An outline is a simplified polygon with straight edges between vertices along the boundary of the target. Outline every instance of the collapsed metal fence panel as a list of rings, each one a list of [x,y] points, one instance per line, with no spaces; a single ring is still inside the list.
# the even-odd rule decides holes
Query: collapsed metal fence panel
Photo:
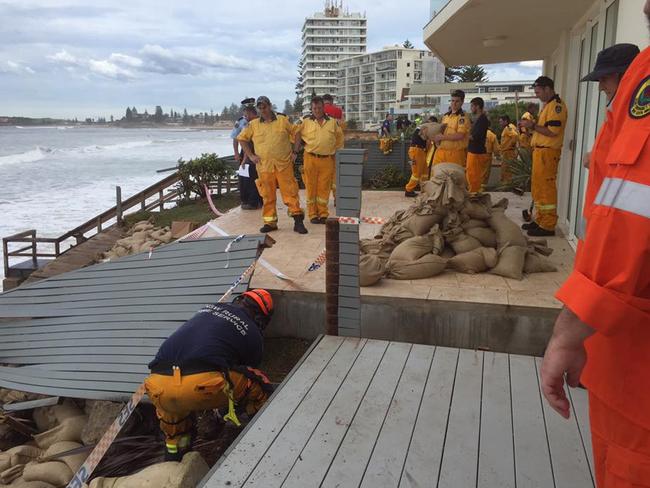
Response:
[[[181,241],[157,248],[150,254],[146,252],[62,274],[0,295],[0,364],[0,387],[41,394],[116,401],[127,400],[147,375],[147,365],[165,339],[204,305],[215,302],[252,263],[259,254],[266,236],[252,234],[235,243],[231,237]],[[247,289],[249,279],[245,279],[234,291],[233,297]]]

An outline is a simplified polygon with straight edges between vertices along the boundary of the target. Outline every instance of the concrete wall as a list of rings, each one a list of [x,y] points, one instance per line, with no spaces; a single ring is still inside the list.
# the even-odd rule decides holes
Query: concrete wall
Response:
[[[361,296],[361,337],[472,349],[480,349],[517,354],[542,356],[558,310],[531,307],[517,307],[460,302],[452,302],[368,296]],[[325,294],[319,293],[278,291],[273,293],[276,311],[266,333],[270,337],[283,336],[312,339],[325,332]]]

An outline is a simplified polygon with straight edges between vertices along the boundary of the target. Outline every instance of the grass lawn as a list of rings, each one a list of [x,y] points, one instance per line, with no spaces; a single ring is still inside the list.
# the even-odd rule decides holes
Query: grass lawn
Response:
[[[126,215],[124,219],[127,228],[129,228],[139,221],[146,220],[153,217],[153,223],[157,227],[171,226],[171,221],[190,221],[203,224],[215,218],[216,217],[205,200],[196,200],[186,204],[162,211],[140,211]],[[238,206],[240,201],[238,192],[218,197],[213,197],[213,201],[216,208],[221,211],[225,211]]]

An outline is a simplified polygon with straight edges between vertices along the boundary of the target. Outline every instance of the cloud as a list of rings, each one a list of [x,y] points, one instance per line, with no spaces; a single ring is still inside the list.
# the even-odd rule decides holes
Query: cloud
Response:
[[[132,71],[125,69],[107,60],[98,60],[90,59],[88,62],[89,71],[95,74],[109,78],[115,79],[128,80],[134,79],[136,76]]]
[[[64,64],[75,65],[80,64],[77,58],[69,53],[64,49],[52,55],[48,55],[46,59]]]
[[[543,61],[541,60],[533,60],[529,61],[523,61],[519,63],[520,66],[527,67],[539,68],[540,70],[543,66]]]
[[[27,74],[35,74],[35,72],[32,68],[21,63],[10,60],[5,61],[7,62],[0,64],[0,73],[8,73],[20,75]]]
[[[123,66],[127,66],[133,68],[139,68],[143,65],[143,61],[139,58],[119,53],[112,53],[107,60],[115,64]]]

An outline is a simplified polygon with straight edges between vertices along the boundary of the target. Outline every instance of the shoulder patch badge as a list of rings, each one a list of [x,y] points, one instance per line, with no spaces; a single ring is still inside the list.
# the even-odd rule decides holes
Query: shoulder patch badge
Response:
[[[630,102],[629,111],[629,115],[633,118],[637,119],[642,118],[650,114],[650,76],[646,76],[639,84],[634,91]]]
[[[560,104],[556,104],[555,109],[556,113],[558,113],[558,114],[562,112],[562,106]]]
[[[464,117],[460,117],[458,120],[458,124],[461,125],[465,123],[465,119]]]

